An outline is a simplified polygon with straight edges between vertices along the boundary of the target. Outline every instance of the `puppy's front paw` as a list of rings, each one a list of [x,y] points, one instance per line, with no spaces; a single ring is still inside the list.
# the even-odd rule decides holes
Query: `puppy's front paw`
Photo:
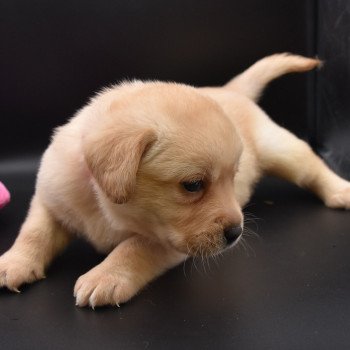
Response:
[[[0,257],[0,287],[7,287],[8,289],[18,293],[19,292],[18,287],[25,283],[31,283],[37,280],[45,278],[44,269],[40,264],[16,252],[10,250],[6,253]]]
[[[326,205],[331,208],[335,208],[342,209],[340,208],[346,209],[350,209],[350,187],[347,188],[336,193],[330,196],[326,201]]]
[[[127,301],[137,293],[138,289],[135,283],[129,278],[126,275],[116,271],[111,272],[105,270],[99,266],[96,267],[80,277],[77,281],[74,290],[74,295],[76,298],[76,305],[81,307],[89,305],[94,309],[96,306],[111,305],[118,305]]]

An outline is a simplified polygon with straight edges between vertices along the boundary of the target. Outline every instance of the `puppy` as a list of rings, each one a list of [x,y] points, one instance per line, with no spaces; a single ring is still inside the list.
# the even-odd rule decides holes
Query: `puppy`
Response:
[[[273,122],[256,104],[265,86],[272,80],[286,73],[308,71],[321,64],[318,60],[287,54],[278,54],[264,58],[222,87],[198,88],[172,83],[136,81],[115,86],[99,93],[65,125],[56,129],[50,145],[43,156],[37,178],[36,189],[27,217],[13,246],[0,259],[0,285],[18,293],[19,286],[44,278],[45,269],[56,255],[78,234],[83,235],[97,250],[108,254],[105,260],[77,280],[74,290],[77,305],[94,307],[108,304],[117,305],[127,301],[155,277],[191,256],[214,255],[235,244],[241,237],[243,230],[242,208],[250,198],[254,185],[264,173],[274,174],[315,192],[328,207],[350,209],[350,183],[333,173],[306,143]]]

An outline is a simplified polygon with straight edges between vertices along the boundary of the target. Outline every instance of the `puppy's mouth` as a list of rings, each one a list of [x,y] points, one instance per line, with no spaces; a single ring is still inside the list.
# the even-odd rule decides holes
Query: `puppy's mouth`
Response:
[[[217,255],[221,253],[226,250],[231,248],[238,244],[242,236],[242,232],[236,233],[235,239],[225,237],[225,234],[216,235],[204,234],[197,235],[175,246],[177,250],[190,256],[195,257],[208,257]]]
[[[197,246],[194,246],[189,248],[187,252],[187,255],[193,257],[208,257],[215,256],[219,254],[227,248],[228,247],[223,247],[219,248],[213,247],[207,248],[209,247],[204,247],[201,245]]]

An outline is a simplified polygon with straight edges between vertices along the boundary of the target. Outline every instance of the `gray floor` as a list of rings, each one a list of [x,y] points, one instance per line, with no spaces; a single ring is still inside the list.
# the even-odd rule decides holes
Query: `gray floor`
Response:
[[[313,196],[293,186],[277,180],[267,179],[258,188],[256,194],[247,208],[248,217],[257,217],[248,226],[258,234],[246,235],[245,244],[226,253],[215,262],[204,263],[191,260],[167,273],[150,285],[130,302],[119,308],[101,308],[95,311],[75,307],[72,292],[75,279],[103,259],[84,242],[77,241],[51,266],[46,280],[23,288],[20,295],[0,290],[0,349],[97,349],[274,349],[348,349],[350,342],[349,326],[350,322],[350,231],[350,212],[328,210]],[[16,169],[5,171],[0,166],[0,179],[7,184],[12,193],[12,203],[0,212],[0,253],[4,252],[11,244],[25,215],[34,184],[34,173],[30,171],[15,173]]]

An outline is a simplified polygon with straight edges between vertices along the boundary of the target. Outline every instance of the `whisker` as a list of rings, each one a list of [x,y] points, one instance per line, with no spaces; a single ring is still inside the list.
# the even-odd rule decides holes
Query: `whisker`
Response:
[[[244,215],[249,218],[252,218],[257,220],[261,220],[263,219],[256,216],[256,215],[250,212],[244,211]]]
[[[205,258],[204,256],[203,247],[202,249],[203,243],[201,243],[200,246],[200,251],[202,266],[205,274],[207,274],[207,273],[204,261],[205,261],[204,258]]]
[[[193,273],[193,267],[195,267],[195,268],[198,272],[198,268],[196,264],[196,256],[198,251],[198,247],[194,252],[194,253],[192,257],[191,272],[192,275]]]
[[[246,253],[247,257],[250,257],[249,252],[247,249],[246,245],[246,241],[245,243],[243,236],[239,241],[239,242],[244,249],[245,253]]]
[[[186,263],[188,259],[185,259],[182,265],[183,265],[183,271],[185,278],[187,278],[186,271]]]
[[[244,218],[244,224],[245,228],[248,224],[254,224],[256,230],[258,230],[258,225],[257,220],[259,219],[251,218]]]
[[[248,257],[250,257],[249,252],[249,251],[254,255],[252,256],[256,257],[256,253],[255,251],[247,241],[248,240],[243,239],[245,238],[243,237],[241,238],[242,242],[242,245],[243,243],[246,248],[248,253]]]
[[[257,238],[260,240],[261,240],[261,238],[259,234],[250,228],[249,227],[245,227],[243,233],[244,236],[252,237]]]
[[[246,204],[242,209],[243,211],[250,207],[255,205],[255,203],[254,202],[250,202]]]

